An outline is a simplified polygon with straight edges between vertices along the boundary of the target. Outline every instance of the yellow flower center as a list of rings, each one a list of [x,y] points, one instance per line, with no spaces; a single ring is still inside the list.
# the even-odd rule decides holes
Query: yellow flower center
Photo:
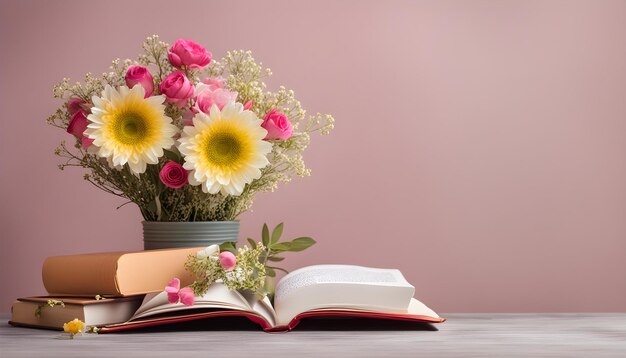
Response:
[[[216,168],[223,170],[230,171],[236,170],[249,161],[253,154],[254,150],[252,139],[248,133],[240,128],[225,121],[217,121],[202,135],[200,143],[199,149],[203,151],[201,157],[204,164]]]
[[[151,128],[148,121],[146,119],[141,113],[130,111],[122,112],[115,115],[111,124],[112,128],[112,133],[115,139],[116,140],[124,144],[129,145],[140,143],[150,136]]]
[[[230,133],[216,133],[207,140],[206,151],[208,161],[217,165],[227,165],[236,161],[241,155],[241,144],[238,139]]]
[[[105,123],[103,130],[104,138],[119,152],[134,153],[142,153],[154,146],[157,145],[162,136],[162,132],[164,127],[163,119],[163,114],[160,109],[142,98],[137,98],[132,95],[129,95],[114,105],[110,105],[107,109],[107,113],[101,116]]]

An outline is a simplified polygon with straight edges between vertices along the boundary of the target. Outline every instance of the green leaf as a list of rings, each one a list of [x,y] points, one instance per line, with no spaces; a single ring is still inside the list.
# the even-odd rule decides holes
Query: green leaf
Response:
[[[232,253],[235,254],[237,253],[236,244],[235,242],[225,242],[219,245],[221,253],[222,252],[227,251]]]
[[[302,251],[308,248],[316,243],[317,242],[313,239],[309,237],[302,237],[294,239],[291,243],[291,246],[290,251],[299,252],[297,251]]]
[[[270,240],[269,229],[266,223],[263,225],[262,234],[262,243],[267,247],[269,244]]]
[[[268,261],[279,262],[284,260],[285,259],[284,257],[270,256],[271,257],[267,257],[267,259]]]
[[[154,214],[155,213],[157,212],[157,204],[155,200],[151,200],[153,201],[150,201],[146,207],[146,208],[149,212]]]
[[[289,242],[283,242],[281,243],[277,243],[271,246],[271,252],[275,254],[288,251],[291,251],[291,243]]]
[[[173,151],[168,150],[164,150],[164,154],[166,158],[172,161],[179,162],[180,162],[181,158],[179,154]]]
[[[281,223],[275,227],[273,231],[271,236],[270,245],[278,242],[283,232],[284,225],[285,224]]]
[[[269,269],[273,270],[277,270],[281,271],[285,273],[289,273],[290,272],[286,270],[278,267],[274,267],[266,266],[266,270]]]
[[[253,239],[249,238],[247,238],[248,243],[250,244],[250,248],[252,249],[256,248],[256,243]]]
[[[271,268],[266,266],[265,268],[266,272],[266,275],[270,277],[274,277],[276,276],[276,272]]]
[[[309,237],[301,237],[293,240],[293,241],[277,243],[272,246],[272,251],[275,253],[279,253],[288,251],[295,252],[302,251],[315,244],[316,241]]]

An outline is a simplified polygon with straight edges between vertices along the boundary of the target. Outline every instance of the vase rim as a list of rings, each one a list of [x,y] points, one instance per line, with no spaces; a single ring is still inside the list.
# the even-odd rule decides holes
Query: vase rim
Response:
[[[142,224],[150,223],[151,224],[196,224],[217,223],[237,223],[241,222],[239,220],[225,221],[172,221],[148,221],[144,220],[143,219]]]

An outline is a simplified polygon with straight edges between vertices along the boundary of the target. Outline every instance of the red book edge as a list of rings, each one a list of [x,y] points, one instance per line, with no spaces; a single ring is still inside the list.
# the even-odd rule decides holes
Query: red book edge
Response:
[[[446,319],[427,316],[398,313],[388,313],[369,311],[322,310],[305,312],[297,316],[286,326],[271,327],[261,316],[249,312],[232,310],[225,310],[165,318],[110,325],[101,327],[98,333],[112,333],[125,331],[135,329],[204,319],[214,317],[227,317],[231,316],[244,317],[255,323],[259,324],[264,331],[270,333],[278,333],[290,331],[296,327],[302,319],[312,317],[343,317],[370,318],[394,320],[431,323],[443,323]]]

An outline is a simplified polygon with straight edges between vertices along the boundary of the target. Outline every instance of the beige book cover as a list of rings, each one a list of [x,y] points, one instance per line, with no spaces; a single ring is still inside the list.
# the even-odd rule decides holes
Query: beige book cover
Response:
[[[181,287],[193,283],[193,277],[184,268],[184,264],[190,254],[194,254],[202,248],[195,248],[151,250],[132,252],[118,252],[85,254],[48,257],[44,262],[42,272],[43,284],[50,295],[65,296],[69,295],[80,296],[127,296],[162,291],[169,281],[174,277],[178,277],[181,281]]]
[[[93,326],[125,322],[133,315],[142,302],[143,295],[135,296],[103,299],[97,300],[93,297],[89,298],[69,297],[32,297],[20,298],[12,305],[10,325],[63,330],[63,324],[74,319],[79,319],[89,326]],[[47,305],[48,300],[55,300],[63,302],[63,305],[56,305],[52,307]]]

